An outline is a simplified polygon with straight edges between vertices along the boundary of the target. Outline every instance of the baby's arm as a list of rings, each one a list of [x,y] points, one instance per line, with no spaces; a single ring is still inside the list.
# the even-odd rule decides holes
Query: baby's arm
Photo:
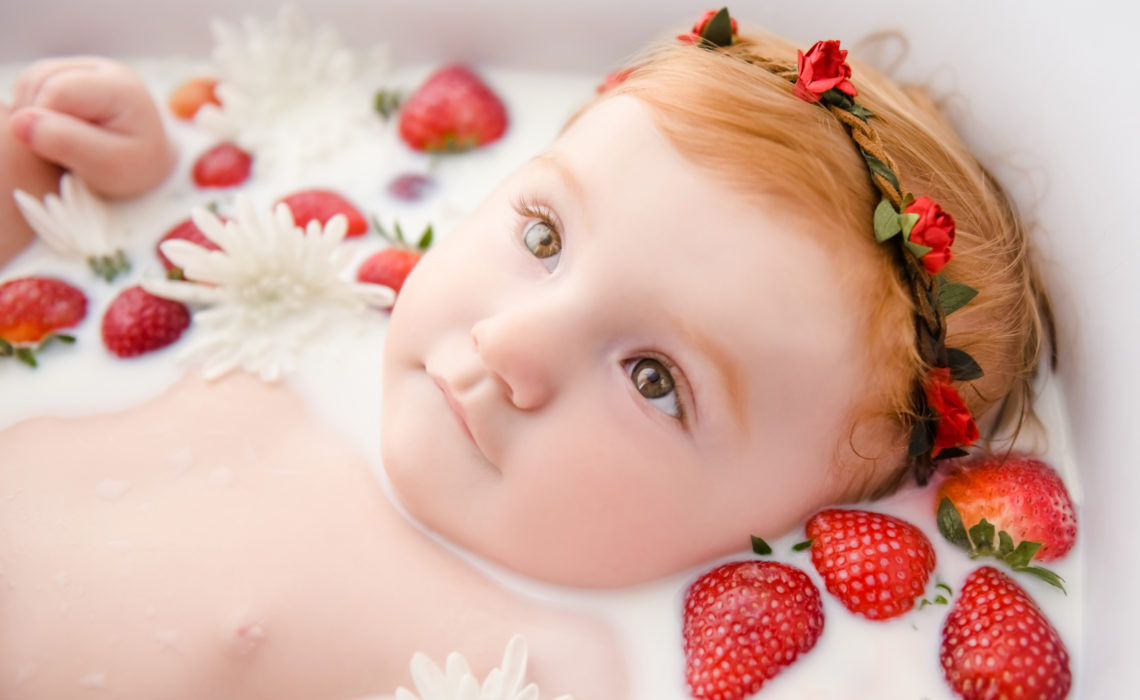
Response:
[[[164,181],[176,162],[176,152],[163,127],[161,116],[144,83],[125,65],[103,58],[83,57],[42,60],[32,65],[17,78],[10,110],[0,105],[0,200],[0,266],[30,241],[30,232],[10,198],[15,187],[39,196],[56,188],[60,167],[71,171],[95,192],[108,197],[132,197],[143,193]]]

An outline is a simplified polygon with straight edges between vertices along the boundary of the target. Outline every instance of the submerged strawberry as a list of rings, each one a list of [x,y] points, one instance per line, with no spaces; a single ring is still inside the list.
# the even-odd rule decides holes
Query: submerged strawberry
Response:
[[[912,609],[917,598],[923,594],[936,562],[934,550],[928,538],[914,525],[889,515],[859,510],[830,509],[817,513],[807,522],[806,531],[811,541],[810,549],[813,564],[824,580],[826,588],[850,610],[867,618],[883,620],[898,616]]]
[[[714,700],[739,700],[759,690],[764,683],[813,647],[823,630],[824,620],[819,592],[805,573],[793,567],[773,561],[744,561],[725,564],[701,576],[688,590],[684,604],[683,631],[687,683],[693,697]]]
[[[413,247],[405,238],[398,223],[394,226],[395,236],[389,235],[377,221],[376,226],[378,232],[392,245],[373,254],[362,263],[357,272],[358,281],[382,285],[391,288],[398,295],[406,279],[432,242],[433,232],[430,224]]]
[[[940,656],[944,676],[954,692],[965,700],[988,700],[1002,698],[1017,698],[1023,700],[1060,700],[1068,695],[1072,682],[1068,652],[1058,633],[1031,597],[1008,577],[991,567],[981,567],[969,575],[944,624]]]
[[[205,235],[189,217],[170,229],[156,244],[156,253],[165,270],[169,272],[177,268],[163,253],[161,249],[162,244],[169,240],[184,240],[209,250],[220,250],[219,246]]]
[[[178,302],[153,295],[137,285],[124,290],[111,302],[104,315],[101,329],[103,341],[108,350],[118,357],[131,357],[147,353],[167,346],[176,341],[190,324],[190,313],[186,306]]]
[[[168,101],[168,105],[173,115],[184,120],[189,120],[193,118],[201,107],[207,104],[221,105],[215,91],[218,81],[211,77],[196,77],[187,80],[176,88],[171,94]]]
[[[342,196],[332,191],[320,189],[309,189],[294,193],[279,200],[288,205],[292,212],[295,223],[303,229],[311,220],[316,220],[323,226],[334,216],[338,214],[345,215],[348,225],[346,237],[354,237],[366,234],[369,225],[363,214],[350,202]]]
[[[508,123],[506,108],[500,98],[471,70],[461,65],[451,65],[438,70],[405,101],[401,110],[399,128],[401,138],[413,149],[430,152],[459,152],[486,145],[499,139],[505,131]]]
[[[193,166],[193,181],[200,187],[222,188],[239,185],[247,180],[252,168],[252,156],[233,143],[225,142],[213,147],[202,154]]]

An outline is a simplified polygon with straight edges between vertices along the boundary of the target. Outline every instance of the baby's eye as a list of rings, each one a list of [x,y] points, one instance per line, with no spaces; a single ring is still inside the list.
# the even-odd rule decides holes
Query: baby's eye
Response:
[[[642,358],[635,361],[631,361],[630,376],[638,392],[647,399],[660,411],[676,418],[682,418],[682,409],[674,379],[671,373],[664,363],[656,359],[650,358]]]
[[[533,255],[541,260],[548,270],[553,270],[557,265],[562,249],[562,239],[558,231],[546,221],[538,220],[528,224],[523,235],[524,243]]]

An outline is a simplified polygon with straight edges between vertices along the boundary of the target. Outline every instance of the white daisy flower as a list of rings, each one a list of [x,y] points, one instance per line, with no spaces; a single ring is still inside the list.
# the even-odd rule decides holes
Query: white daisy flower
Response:
[[[360,130],[375,125],[371,95],[360,78],[361,68],[357,54],[344,46],[338,34],[328,25],[315,25],[292,6],[285,5],[274,21],[264,22],[249,16],[240,28],[216,19],[212,26],[216,44],[212,56],[219,81],[216,91],[222,105],[205,105],[196,116],[196,122],[220,138],[229,139],[258,156],[255,167],[264,172],[285,168],[294,169],[352,143]],[[390,64],[385,53],[379,50],[369,57],[369,69]]]
[[[373,699],[378,700],[539,700],[539,691],[536,685],[531,683],[524,686],[526,672],[527,650],[525,639],[520,635],[515,635],[507,644],[501,667],[491,671],[481,685],[473,675],[465,658],[457,652],[448,655],[444,671],[422,653],[415,654],[411,663],[411,672],[418,696],[402,687],[397,690],[395,695]],[[572,700],[570,695],[562,695],[554,700]]]
[[[129,265],[109,225],[109,212],[106,203],[89,189],[82,180],[64,172],[60,180],[59,194],[49,193],[41,201],[24,191],[16,188],[13,194],[18,207],[26,221],[41,239],[59,255],[87,262],[96,273],[109,281],[116,275],[129,269]]]
[[[238,194],[235,204],[236,216],[224,223],[208,209],[194,209],[191,217],[202,233],[222,249],[215,252],[181,239],[163,242],[161,250],[191,281],[155,279],[142,282],[150,293],[202,307],[193,313],[195,333],[182,354],[184,358],[204,360],[203,376],[215,379],[239,367],[269,382],[294,369],[300,352],[309,343],[339,327],[358,322],[369,307],[388,308],[396,296],[389,287],[346,280],[344,275],[352,254],[340,245],[345,236],[348,220],[342,215],[333,216],[325,226],[311,220],[305,229],[296,225],[289,206],[280,202],[269,217],[261,218],[248,198]]]

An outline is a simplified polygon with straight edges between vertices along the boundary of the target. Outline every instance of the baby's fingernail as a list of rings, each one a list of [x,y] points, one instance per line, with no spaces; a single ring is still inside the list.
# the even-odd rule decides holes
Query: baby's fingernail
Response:
[[[30,145],[32,140],[35,123],[40,116],[37,112],[27,109],[23,109],[15,112],[10,118],[10,127],[13,134],[17,139],[26,145]]]

